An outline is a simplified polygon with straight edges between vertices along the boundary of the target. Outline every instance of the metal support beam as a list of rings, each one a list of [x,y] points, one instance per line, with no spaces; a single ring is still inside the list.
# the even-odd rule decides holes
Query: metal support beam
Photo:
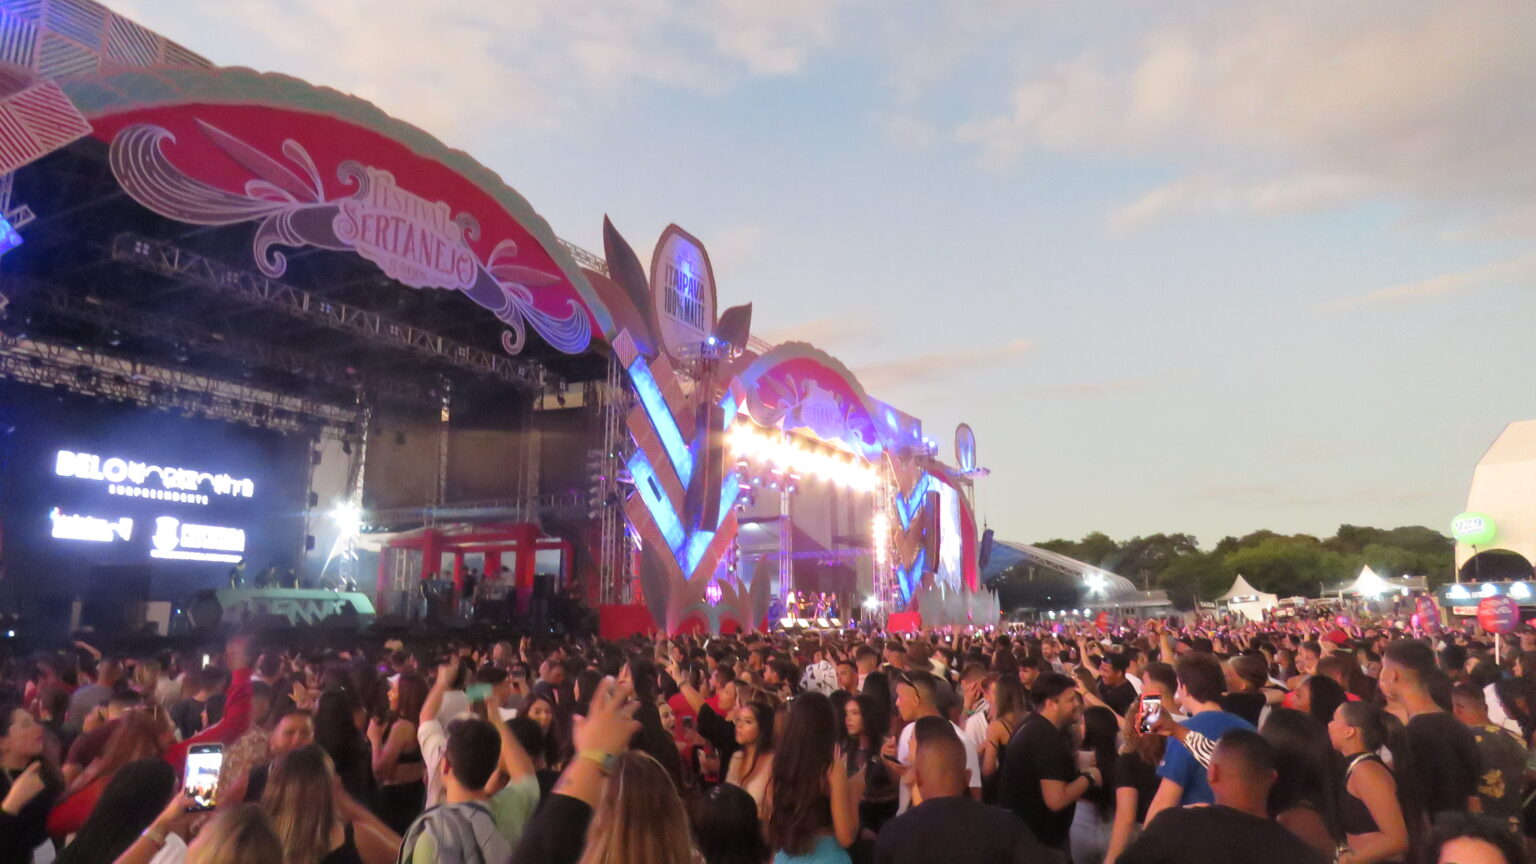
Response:
[[[123,232],[114,238],[111,259],[206,288],[263,308],[274,310],[314,325],[362,336],[384,347],[402,351],[536,392],[544,388],[545,369],[536,362],[486,351],[375,313],[316,295],[302,289],[254,273],[233,268],[159,240]]]
[[[285,432],[306,432],[322,426],[335,437],[347,439],[357,435],[359,413],[352,409],[250,387],[181,370],[145,364],[94,352],[0,334],[0,378],[96,397],[166,409]]]
[[[107,302],[93,295],[15,275],[0,276],[0,291],[9,296],[17,309],[91,325],[105,334],[116,331],[119,335],[181,346],[190,352],[213,355],[256,368],[268,369],[317,382],[332,388],[350,386],[374,399],[412,404],[436,404],[439,397],[429,389],[397,377],[360,374],[346,364],[229,333],[210,331],[206,325],[167,316],[150,314],[131,307]]]

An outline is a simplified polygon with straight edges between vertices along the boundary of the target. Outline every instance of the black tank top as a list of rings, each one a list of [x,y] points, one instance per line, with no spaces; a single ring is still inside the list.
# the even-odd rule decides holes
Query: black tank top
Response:
[[[342,845],[333,850],[320,860],[320,864],[363,864],[361,856],[356,846],[353,827],[349,822],[345,827],[345,837]]]
[[[397,760],[399,764],[415,764],[423,762],[423,756],[419,747],[409,752],[401,752]],[[386,741],[388,738],[388,732],[392,732],[394,725],[399,722],[398,720],[391,724],[386,736]]]
[[[1384,763],[1376,753],[1364,752],[1351,757],[1346,766],[1345,775],[1345,793],[1341,806],[1340,820],[1342,829],[1345,834],[1354,835],[1376,833],[1380,831],[1365,802],[1348,791],[1348,780],[1356,766],[1362,762],[1373,761],[1386,767]]]

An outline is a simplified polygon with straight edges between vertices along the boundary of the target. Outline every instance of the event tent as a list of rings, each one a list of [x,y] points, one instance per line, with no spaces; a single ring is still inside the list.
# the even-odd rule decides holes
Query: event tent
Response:
[[[1262,620],[1264,611],[1275,608],[1278,604],[1278,595],[1261,592],[1249,584],[1240,573],[1227,592],[1217,599],[1218,604],[1224,603],[1232,611],[1242,615],[1252,621]]]

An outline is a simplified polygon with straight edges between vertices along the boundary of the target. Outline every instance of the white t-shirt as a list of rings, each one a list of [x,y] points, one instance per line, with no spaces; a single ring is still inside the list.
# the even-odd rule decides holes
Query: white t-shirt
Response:
[[[441,769],[441,761],[446,749],[446,736],[443,724],[437,719],[422,721],[418,727],[418,742],[426,771],[426,798],[425,807],[429,808],[442,803],[443,797],[443,779]]]
[[[964,746],[966,754],[966,765],[969,772],[970,788],[981,788],[981,774],[976,746],[963,729],[951,722],[951,725]],[[912,748],[915,723],[908,723],[902,729],[898,740],[897,755],[899,763],[909,766],[913,764]],[[910,780],[902,780],[899,790],[899,812],[905,812],[910,805],[911,797]]]
[[[1142,692],[1143,687],[1141,678],[1131,673],[1127,672],[1125,677],[1132,685],[1139,697]]]

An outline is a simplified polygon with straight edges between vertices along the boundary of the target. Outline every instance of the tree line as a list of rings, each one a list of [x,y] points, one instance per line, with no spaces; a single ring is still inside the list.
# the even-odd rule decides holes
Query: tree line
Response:
[[[1431,587],[1453,580],[1454,540],[1422,525],[1383,529],[1345,524],[1327,539],[1305,534],[1286,535],[1263,529],[1241,537],[1227,536],[1206,551],[1193,535],[1187,533],[1155,534],[1118,541],[1101,532],[1092,532],[1080,540],[1052,539],[1034,545],[1119,574],[1145,590],[1164,589],[1176,604],[1189,609],[1197,600],[1212,600],[1226,591],[1239,573],[1257,589],[1283,596],[1318,596],[1321,586],[1353,579],[1366,564],[1382,577],[1427,576]],[[1073,579],[1024,563],[1003,571],[994,583],[1005,609],[1023,606],[1047,608],[1073,605],[1068,596],[1078,587]]]

